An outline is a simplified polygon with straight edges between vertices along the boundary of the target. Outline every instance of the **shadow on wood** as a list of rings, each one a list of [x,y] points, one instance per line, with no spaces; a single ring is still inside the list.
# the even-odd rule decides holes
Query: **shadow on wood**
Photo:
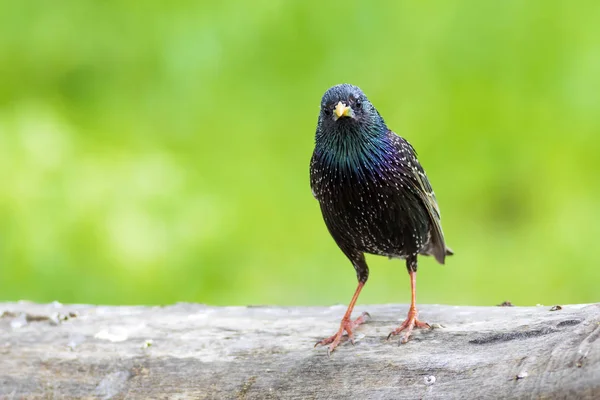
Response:
[[[262,399],[267,398],[447,399],[462,398],[561,398],[600,399],[600,304],[563,306],[560,310],[550,311],[551,307],[466,307],[421,305],[420,316],[435,326],[433,330],[417,330],[408,344],[398,345],[400,339],[384,340],[406,314],[407,305],[377,305],[357,307],[355,314],[368,310],[373,317],[356,331],[356,345],[345,342],[328,358],[326,348],[313,348],[314,343],[336,330],[346,307],[210,307],[192,304],[179,304],[167,307],[114,307],[75,305],[16,303],[0,303],[0,398],[198,398]]]

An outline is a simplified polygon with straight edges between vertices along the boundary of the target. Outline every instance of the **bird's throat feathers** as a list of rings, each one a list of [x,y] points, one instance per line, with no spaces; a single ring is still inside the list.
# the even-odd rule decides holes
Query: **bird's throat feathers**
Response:
[[[324,130],[318,129],[316,137],[315,154],[320,160],[322,164],[330,168],[344,171],[358,175],[364,175],[370,171],[375,172],[379,171],[391,161],[391,149],[393,145],[386,126],[384,122],[370,125],[360,125],[348,120],[346,124],[339,124],[333,129]]]

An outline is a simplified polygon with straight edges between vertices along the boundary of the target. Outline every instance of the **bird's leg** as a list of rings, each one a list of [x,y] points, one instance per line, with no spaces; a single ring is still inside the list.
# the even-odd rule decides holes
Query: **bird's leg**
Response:
[[[336,334],[328,338],[322,340],[316,343],[315,347],[319,345],[325,345],[330,344],[328,351],[328,355],[338,346],[345,330],[352,344],[354,344],[353,330],[365,321],[369,316],[369,314],[365,312],[359,317],[353,321],[350,318],[354,307],[363,286],[365,282],[359,281],[357,288],[348,307],[346,312],[343,317],[339,329]]]
[[[405,331],[404,337],[402,338],[401,343],[407,343],[412,333],[413,328],[430,328],[430,325],[417,319],[418,313],[416,306],[416,269],[409,268],[409,272],[411,283],[411,303],[407,318],[405,320],[398,328],[393,331],[388,335],[388,339],[392,336],[398,335],[403,331]]]

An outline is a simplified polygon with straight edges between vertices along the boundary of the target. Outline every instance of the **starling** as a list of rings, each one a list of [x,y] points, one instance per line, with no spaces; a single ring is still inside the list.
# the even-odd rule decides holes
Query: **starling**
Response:
[[[444,263],[446,255],[454,254],[445,244],[440,219],[440,213],[433,190],[412,146],[407,141],[390,130],[377,110],[358,87],[348,84],[340,84],[327,90],[322,99],[315,139],[315,147],[310,164],[310,183],[314,197],[318,200],[326,226],[338,246],[353,264],[358,280],[358,285],[336,334],[315,344],[329,346],[328,352],[333,351],[339,343],[345,331],[352,342],[354,329],[366,320],[366,312],[352,322],[350,317],[358,297],[369,276],[369,271],[365,258],[365,253],[405,259],[411,285],[411,303],[407,318],[398,328],[391,332],[388,338],[405,331],[402,343],[407,342],[414,327],[429,328],[428,324],[417,319],[416,298],[417,255],[433,255],[440,264]]]

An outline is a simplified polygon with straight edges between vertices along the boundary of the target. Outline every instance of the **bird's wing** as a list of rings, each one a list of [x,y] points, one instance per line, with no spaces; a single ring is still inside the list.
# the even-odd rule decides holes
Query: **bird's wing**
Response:
[[[444,237],[441,225],[441,215],[434,192],[424,170],[418,161],[416,152],[412,146],[404,139],[392,132],[395,137],[394,140],[399,151],[402,157],[406,157],[406,161],[403,162],[408,178],[406,182],[420,197],[429,215],[432,226],[431,235],[432,253],[438,262],[443,264],[445,259],[445,255],[453,253],[446,247]]]

